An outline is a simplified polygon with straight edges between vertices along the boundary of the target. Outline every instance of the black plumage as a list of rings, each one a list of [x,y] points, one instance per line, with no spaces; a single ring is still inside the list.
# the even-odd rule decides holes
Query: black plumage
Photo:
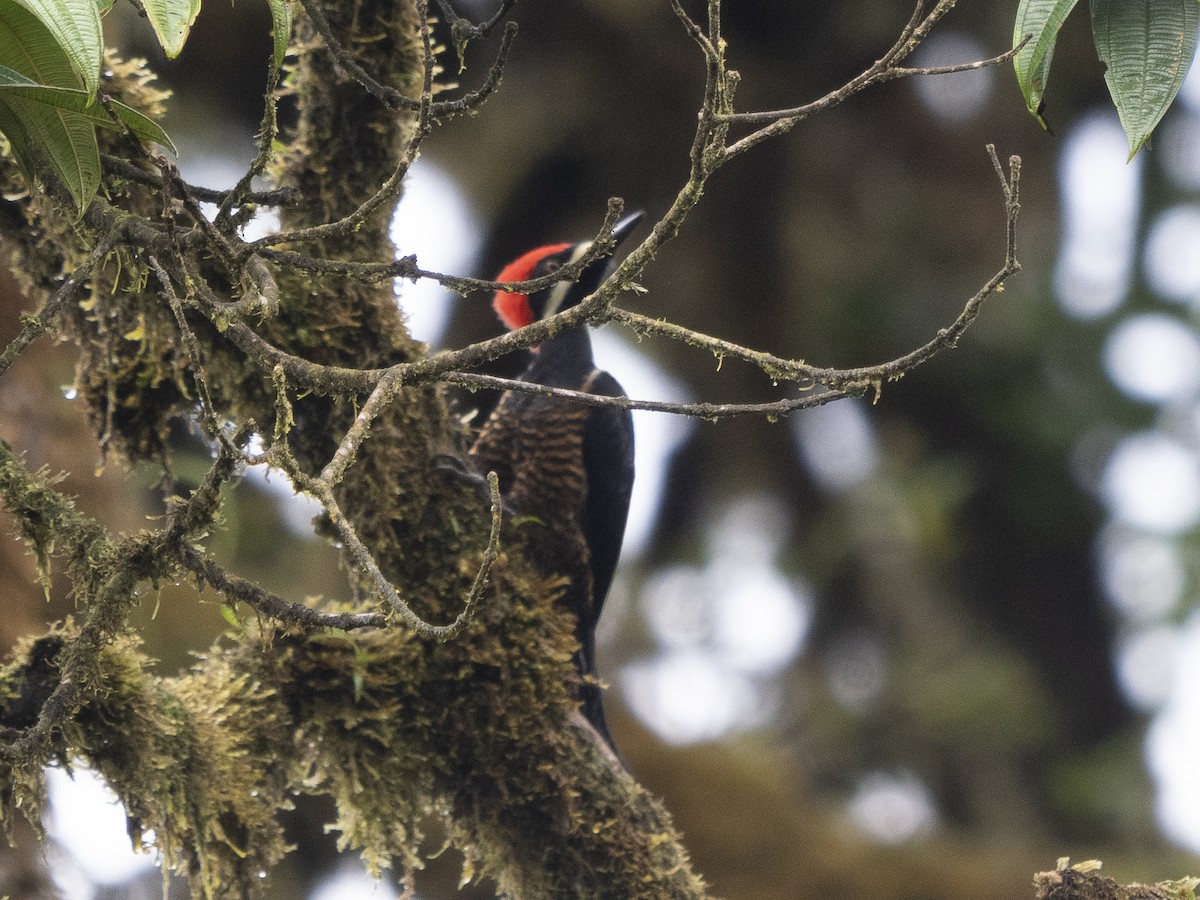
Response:
[[[514,515],[528,517],[525,546],[532,562],[545,574],[561,574],[570,579],[563,599],[576,616],[581,705],[585,716],[612,746],[596,674],[594,632],[620,556],[634,476],[632,419],[628,410],[583,404],[569,399],[513,390],[504,393],[469,452],[477,472],[497,471],[504,502]],[[586,325],[565,329],[535,349],[522,381],[605,396],[622,397],[625,391],[610,374],[596,368]],[[608,260],[597,260],[574,285],[565,282],[532,296],[499,292],[496,299],[497,312],[513,328],[573,306],[596,289],[608,271]],[[499,281],[518,281],[553,270],[586,252],[587,244],[559,245],[530,252],[502,272]],[[641,214],[619,223],[613,234],[620,241],[636,224]]]

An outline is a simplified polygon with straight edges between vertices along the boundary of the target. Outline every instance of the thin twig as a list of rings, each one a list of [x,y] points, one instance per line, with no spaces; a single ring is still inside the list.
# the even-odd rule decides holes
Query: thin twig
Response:
[[[339,68],[371,94],[390,108],[412,112],[421,110],[421,102],[388,85],[381,83],[366,72],[340,42],[316,0],[300,0],[303,7]],[[428,114],[435,119],[465,114],[479,107],[499,85],[504,67],[516,33],[515,23],[509,23],[505,29],[496,59],[483,85],[478,89],[456,100],[434,102],[429,104]]]
[[[435,61],[428,21],[427,0],[416,0],[420,23],[423,57],[423,78],[420,98],[414,102],[418,116],[404,150],[390,175],[378,189],[349,214],[335,221],[267,236],[244,246],[251,251],[287,243],[314,242],[331,237],[341,237],[352,233],[360,228],[366,220],[386,203],[394,202],[399,196],[405,176],[419,154],[420,145],[432,128],[431,110]],[[307,8],[317,6],[310,0],[302,0]]]
[[[346,432],[332,457],[319,475],[319,480],[332,488],[341,482],[347,469],[351,464],[357,451],[368,434],[371,423],[393,399],[403,383],[400,370],[393,368],[380,378],[373,391],[359,411],[350,427]]]
[[[286,472],[296,486],[319,501],[359,571],[367,578],[377,593],[407,626],[422,636],[439,641],[450,640],[462,632],[472,619],[491,569],[498,555],[503,505],[496,473],[490,472],[487,478],[491,500],[491,523],[488,541],[480,567],[459,615],[448,625],[437,625],[424,620],[399,595],[395,588],[383,573],[336,500],[332,486],[322,479],[305,475],[286,455],[280,458]]]
[[[922,18],[925,3],[921,0],[895,43],[873,64],[853,79],[815,101],[794,108],[760,112],[732,113],[726,117],[731,124],[765,126],[739,139],[725,148],[724,159],[730,159],[747,151],[765,140],[785,133],[810,116],[838,105],[871,86],[891,80],[918,75],[939,75],[996,65],[1010,60],[1024,45],[1024,41],[1009,51],[987,59],[958,65],[933,67],[904,67],[900,65],[927,36],[932,28],[954,5],[954,0],[941,0]]]
[[[215,522],[221,507],[221,488],[236,475],[242,456],[232,440],[221,445],[216,457],[205,476],[184,502],[173,497],[167,499],[171,507],[167,527],[162,531],[161,544],[171,553],[177,556],[185,549],[193,549],[191,539],[199,536]],[[244,434],[237,437],[244,440]]]
[[[166,300],[174,315],[186,350],[190,358],[192,375],[197,388],[202,417],[209,433],[222,442],[227,442],[228,438],[221,428],[207,384],[203,359],[198,341],[187,322],[180,300],[171,283],[170,276],[155,256],[151,254],[147,258],[159,281],[161,288],[160,295]]]
[[[302,604],[290,602],[255,583],[228,572],[191,546],[184,546],[181,552],[181,562],[191,571],[225,597],[227,602],[244,603],[262,615],[289,625],[305,627],[350,630],[371,627],[380,628],[388,626],[387,615],[380,613],[323,613]]]
[[[451,27],[456,39],[462,39],[464,45],[467,41],[487,37],[495,27],[508,13],[515,4],[517,0],[503,0],[497,12],[489,19],[477,24],[459,16],[446,0],[436,0],[443,17]]]
[[[518,32],[518,25],[514,20],[505,24],[498,51],[486,77],[479,88],[468,92],[456,100],[440,101],[433,106],[431,113],[437,120],[474,112],[498,89],[515,39]]]
[[[716,59],[719,55],[702,28],[693,20],[683,8],[679,0],[671,0],[671,6],[674,13],[680,20],[691,38],[701,47],[707,58]]]
[[[162,184],[161,174],[146,171],[124,158],[102,153],[101,159],[106,170],[143,185],[161,190]],[[297,202],[300,198],[300,190],[290,187],[247,192],[240,202],[266,206],[283,206]],[[214,189],[183,182],[184,187],[190,195],[200,202],[221,203],[230,195],[231,191]]]
[[[783,416],[795,411],[820,406],[844,397],[861,396],[872,385],[865,380],[801,397],[793,397],[754,403],[741,402],[722,404],[707,402],[687,402],[644,400],[621,396],[601,395],[544,385],[539,383],[469,372],[450,372],[440,377],[440,381],[469,388],[473,390],[482,388],[557,397],[590,406],[608,407],[627,410],[642,410],[687,416],[711,421],[745,415]]]
[[[113,228],[101,237],[87,257],[65,280],[62,284],[43,304],[35,315],[23,318],[22,328],[0,354],[0,377],[2,377],[20,354],[40,336],[50,330],[65,305],[85,284],[95,267],[103,261],[122,237],[124,232],[122,228]]]
[[[188,190],[174,163],[161,156],[154,156],[151,161],[159,168],[163,178],[163,190],[165,195],[178,200],[194,223],[197,229],[203,234],[210,249],[230,269],[234,268],[238,259],[245,255],[244,251],[233,243],[240,240],[233,230],[224,231],[206,217],[201,209],[197,200]],[[173,219],[168,215],[169,209],[163,209],[169,231],[173,228]]]
[[[1005,203],[1006,247],[1004,265],[968,300],[955,320],[922,346],[901,357],[876,365],[843,369],[812,366],[802,361],[755,350],[692,329],[608,305],[596,312],[588,306],[592,298],[539,323],[454,351],[385,369],[361,370],[321,366],[284,353],[243,325],[231,326],[226,333],[241,349],[263,366],[280,366],[299,387],[331,389],[335,386],[349,393],[376,391],[375,397],[389,396],[401,384],[412,386],[439,380],[472,388],[487,387],[560,396],[588,404],[650,410],[711,419],[746,414],[777,415],[822,404],[843,395],[858,395],[904,374],[954,345],[975,319],[984,300],[1003,289],[1004,282],[1021,268],[1016,256],[1016,223],[1019,212],[1020,157],[1010,158],[1010,174],[1006,180],[992,144],[987,149],[1001,183]],[[602,397],[461,370],[514,350],[542,342],[561,329],[593,320],[622,323],[640,334],[654,334],[685,342],[721,358],[737,358],[757,367],[773,380],[803,382],[809,386],[824,385],[829,391],[762,403],[681,403]],[[372,408],[360,426],[356,421],[353,450],[359,445],[377,404],[367,401]],[[341,458],[335,468],[344,473],[345,461]],[[620,284],[621,268],[610,279]],[[378,390],[384,380],[390,381],[387,390]]]
[[[1021,50],[1019,46],[989,58],[954,65],[922,67],[904,67],[887,64],[872,68],[841,87],[812,102],[794,108],[767,111],[736,113],[729,117],[731,123],[753,125],[774,122],[778,120],[794,120],[798,122],[841,103],[868,87],[885,81],[914,76],[933,76],[950,74],[990,67],[1010,61]]]
[[[285,267],[316,274],[343,275],[370,283],[400,278],[413,280],[428,279],[462,295],[480,291],[504,290],[510,292],[535,293],[563,281],[575,281],[595,261],[612,250],[612,231],[624,208],[623,200],[613,197],[608,200],[605,217],[588,250],[578,259],[551,273],[522,281],[503,282],[473,277],[446,274],[420,268],[413,254],[388,263],[365,263],[316,257],[294,251],[276,249],[274,245],[294,240],[309,239],[312,228],[267,236],[244,246],[263,257]]]
[[[250,192],[253,179],[262,175],[273,157],[275,140],[278,134],[278,127],[276,93],[281,75],[281,71],[272,58],[269,68],[264,96],[264,106],[258,134],[258,149],[254,159],[235,185],[220,201],[215,219],[218,228],[231,230],[229,218],[232,209],[245,203]]]

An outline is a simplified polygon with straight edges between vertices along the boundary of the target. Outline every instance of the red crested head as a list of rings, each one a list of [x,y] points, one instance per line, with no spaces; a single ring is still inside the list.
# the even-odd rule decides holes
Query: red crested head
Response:
[[[606,254],[591,262],[574,280],[565,279],[552,287],[530,294],[498,290],[494,297],[493,306],[503,323],[512,331],[575,306],[598,288],[609,270],[609,261]],[[559,243],[542,246],[526,253],[504,268],[496,278],[496,282],[513,283],[549,275],[579,259],[593,246],[591,240],[577,243]],[[611,230],[610,238],[613,245],[619,244],[637,225],[644,215],[636,212],[617,223]]]
[[[568,242],[544,246],[528,252],[506,266],[494,280],[501,282],[517,282],[548,273],[549,269],[545,272],[537,271],[539,264],[548,258],[560,254],[571,246]],[[514,330],[534,322],[537,317],[530,302],[529,295],[498,290],[494,295],[493,306],[500,319],[508,329]]]

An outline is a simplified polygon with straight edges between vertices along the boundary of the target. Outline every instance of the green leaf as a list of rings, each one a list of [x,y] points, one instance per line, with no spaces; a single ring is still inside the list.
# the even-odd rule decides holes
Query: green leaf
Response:
[[[273,26],[274,51],[273,60],[274,69],[278,70],[283,64],[290,40],[292,23],[291,16],[290,0],[268,0]]]
[[[192,25],[201,8],[201,0],[144,0],[143,6],[161,45],[169,58],[175,58],[183,48]]]
[[[25,75],[37,83],[56,86],[78,88],[83,83],[75,70],[73,62],[49,28],[37,15],[15,0],[0,0],[0,63]]]
[[[223,603],[220,608],[220,612],[226,623],[236,630],[241,631],[244,627],[232,605],[228,603]]]
[[[1079,0],[1020,0],[1014,26],[1013,47],[1020,46],[1027,35],[1031,36],[1013,59],[1019,86],[1029,111],[1046,128],[1046,122],[1042,116],[1042,103],[1054,49],[1061,26]]]
[[[141,140],[160,144],[167,149],[174,155],[178,156],[178,151],[171,139],[164,129],[146,115],[118,101],[109,99],[108,103],[116,117],[136,136]],[[99,124],[114,127],[110,119],[106,116],[103,122],[97,120]]]
[[[30,157],[31,145],[29,136],[20,120],[4,102],[0,99],[0,132],[7,138],[11,151],[26,181],[32,181],[34,168],[33,161]]]
[[[99,74],[101,66],[103,43],[99,11],[95,0],[3,0],[3,6],[18,4],[32,14],[42,23],[65,56],[91,98],[95,96],[99,86]],[[4,59],[0,59],[0,63],[9,63]]]
[[[93,124],[87,119],[72,112],[8,92],[3,99],[4,110],[0,125],[28,176],[37,172],[36,161],[43,160],[68,190],[81,213],[97,192],[100,179],[99,152]],[[10,0],[0,0],[0,59],[7,67],[41,85],[79,89],[80,80],[72,63],[42,21],[25,7]]]
[[[1101,61],[1106,64],[1105,78],[1129,143],[1130,159],[1141,149],[1179,91],[1192,61],[1197,42],[1197,28],[1200,23],[1200,5],[1194,0],[1091,0],[1094,39]]]
[[[16,71],[0,65],[0,94],[21,97],[82,116],[98,126],[114,129],[119,128],[122,123],[140,139],[161,144],[172,152],[178,154],[170,138],[160,126],[143,114],[120,102],[108,98],[104,104],[93,103],[85,91],[72,88],[63,88],[37,84]]]
[[[0,101],[5,113],[0,118],[0,131],[4,132],[28,176],[37,171],[32,162],[35,158],[42,158],[50,165],[69,192],[80,214],[88,206],[98,190],[100,179],[100,160],[94,125],[85,118],[38,102],[14,96],[4,96]]]

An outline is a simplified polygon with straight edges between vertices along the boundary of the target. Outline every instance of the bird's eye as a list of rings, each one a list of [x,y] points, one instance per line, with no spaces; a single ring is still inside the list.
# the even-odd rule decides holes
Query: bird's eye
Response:
[[[550,274],[557,271],[561,268],[562,264],[559,260],[553,258],[549,258],[542,261],[538,266],[539,274]]]

